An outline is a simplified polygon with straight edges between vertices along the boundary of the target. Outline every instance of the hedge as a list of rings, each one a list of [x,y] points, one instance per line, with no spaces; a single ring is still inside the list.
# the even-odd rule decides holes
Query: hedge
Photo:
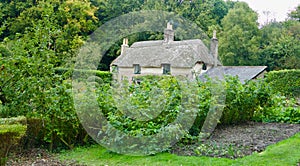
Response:
[[[288,96],[292,96],[297,97],[295,96],[300,96],[300,70],[281,70],[279,71],[272,71],[268,73],[267,72],[266,79],[267,83],[276,91],[281,93],[284,95]]]
[[[84,75],[82,74],[87,74],[88,76],[93,75],[99,78],[105,83],[110,83],[112,80],[112,75],[111,73],[107,71],[91,70],[72,69],[69,68],[56,68],[55,71],[56,74],[63,75],[67,78],[71,78],[72,76],[74,77],[79,76],[80,78]],[[99,79],[96,78],[95,81],[98,82],[99,82]]]
[[[20,117],[5,118],[0,118],[0,125],[5,125],[3,124],[7,125],[16,124],[21,124],[26,125],[27,123],[26,117],[22,116],[18,116]]]
[[[7,155],[11,147],[19,142],[21,138],[25,135],[27,129],[26,122],[26,118],[24,117],[17,117],[15,118],[4,118],[0,119],[0,141],[1,139],[0,146],[0,165],[5,165]]]

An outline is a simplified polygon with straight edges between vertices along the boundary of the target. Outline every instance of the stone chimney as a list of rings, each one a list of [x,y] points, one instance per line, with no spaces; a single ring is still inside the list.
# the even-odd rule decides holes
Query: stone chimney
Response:
[[[121,56],[125,51],[125,49],[129,47],[128,44],[128,39],[126,38],[123,39],[123,44],[121,46]]]
[[[168,22],[167,27],[164,31],[164,42],[169,43],[170,41],[174,41],[174,32],[173,27],[170,22]]]
[[[214,66],[215,68],[218,64],[218,40],[216,36],[216,32],[214,29],[213,34],[213,38],[211,39],[210,50],[211,54],[213,57],[214,60],[213,64],[214,62]]]

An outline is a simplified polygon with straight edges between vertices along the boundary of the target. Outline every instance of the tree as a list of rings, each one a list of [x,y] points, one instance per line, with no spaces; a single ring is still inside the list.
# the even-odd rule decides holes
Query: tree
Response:
[[[79,122],[72,104],[72,99],[67,90],[70,85],[66,83],[63,76],[55,75],[55,68],[59,66],[72,65],[72,59],[76,54],[77,51],[84,42],[85,38],[95,29],[97,20],[94,15],[95,9],[89,2],[80,0],[68,0],[64,1],[58,0],[40,1],[31,7],[23,10],[19,15],[12,19],[7,19],[7,26],[3,34],[4,38],[0,45],[0,101],[7,109],[0,111],[0,117],[6,117],[24,115],[28,117],[35,117],[42,118],[45,122],[43,139],[50,143],[50,151],[53,144],[60,144],[72,148],[75,141],[79,135]]]
[[[298,5],[295,10],[290,13],[289,12],[289,16],[290,18],[300,22],[300,5]]]
[[[281,23],[275,22],[269,24],[265,26],[261,29],[262,35],[260,46],[259,57],[260,55],[260,61],[259,65],[264,65],[268,66],[268,70],[292,69],[296,68],[300,68],[299,62],[300,60],[300,30],[299,32],[300,23],[293,20],[289,20]]]
[[[259,44],[258,41],[259,37],[259,32],[257,20],[258,18],[257,13],[252,10],[246,3],[242,2],[237,2],[234,6],[234,8],[229,10],[228,14],[224,18],[222,21],[223,32],[220,35],[220,57],[224,65],[255,65],[258,60],[257,53]]]

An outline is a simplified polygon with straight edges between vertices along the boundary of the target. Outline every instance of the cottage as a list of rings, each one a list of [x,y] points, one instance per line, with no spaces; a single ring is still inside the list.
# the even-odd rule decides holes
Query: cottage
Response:
[[[124,38],[121,48],[121,55],[117,58],[111,63],[111,71],[116,73],[119,80],[126,78],[131,80],[134,76],[147,75],[172,75],[176,76],[180,75],[185,76],[189,78],[194,78],[198,75],[207,71],[214,66],[222,66],[217,56],[217,39],[214,37],[212,40],[211,49],[213,50],[208,50],[207,48],[201,40],[197,39],[178,41],[174,41],[174,31],[171,24],[168,25],[164,32],[164,40],[148,41],[136,42],[131,45],[131,47],[128,46],[128,40]]]
[[[223,66],[218,59],[218,40],[216,37],[216,31],[211,40],[210,48],[209,50],[200,39],[195,39],[179,41],[174,41],[174,31],[171,24],[169,22],[164,32],[164,40],[135,42],[129,48],[128,39],[124,39],[121,48],[121,55],[114,60],[111,64],[111,72],[115,73],[118,80],[127,79],[131,81],[135,76],[152,75],[165,75],[184,76],[190,79],[195,79],[196,77],[200,77],[200,79],[204,79],[204,74],[210,77],[218,77],[219,79],[225,75],[238,76],[242,82],[253,79],[261,76],[262,78],[267,66]]]

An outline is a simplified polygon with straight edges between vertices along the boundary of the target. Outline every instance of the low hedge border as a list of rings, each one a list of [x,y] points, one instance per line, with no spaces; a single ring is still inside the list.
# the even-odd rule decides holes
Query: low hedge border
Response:
[[[98,77],[102,79],[103,83],[111,83],[112,79],[112,73],[108,72],[108,71],[90,70],[77,69],[63,68],[56,68],[55,71],[56,74],[60,75],[64,75],[65,78],[71,78],[73,76],[81,78],[83,78],[84,74],[86,74],[88,76],[93,75]]]
[[[24,117],[16,117],[14,118],[1,118],[0,121],[0,141],[1,139],[0,146],[0,166],[5,165],[8,153],[11,147],[19,142],[22,137],[26,134],[27,127],[26,122],[26,118]]]

